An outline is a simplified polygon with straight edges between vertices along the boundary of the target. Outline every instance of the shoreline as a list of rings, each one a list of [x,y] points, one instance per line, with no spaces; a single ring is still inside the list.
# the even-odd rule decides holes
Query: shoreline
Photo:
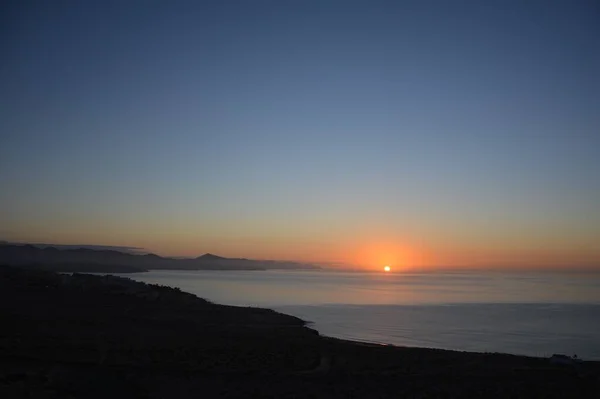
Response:
[[[6,321],[0,332],[0,397],[100,397],[111,395],[158,398],[275,396],[312,397],[396,397],[400,396],[501,397],[511,396],[578,397],[595,397],[588,394],[600,391],[600,362],[586,361],[575,367],[551,363],[548,359],[506,354],[467,352],[377,344],[322,336],[310,327],[310,322],[269,309],[218,305],[177,289],[138,282],[125,277],[77,274],[67,275],[5,267],[0,267],[0,313]]]
[[[558,351],[548,355],[534,355],[522,353],[497,351],[487,351],[467,350],[433,346],[414,345],[416,346],[348,338],[332,335],[323,334],[316,329],[315,322],[309,320],[305,320],[300,317],[286,313],[285,310],[277,309],[285,306],[276,306],[272,307],[261,305],[246,305],[218,303],[198,296],[198,297],[220,306],[232,306],[242,308],[246,308],[267,309],[279,314],[297,318],[303,321],[306,327],[317,332],[320,336],[356,344],[361,345],[373,345],[378,347],[401,348],[423,349],[430,350],[440,350],[463,353],[484,354],[492,354],[513,356],[538,359],[549,359],[554,355],[567,355],[567,353]],[[460,302],[458,303],[433,303],[414,305],[360,305],[363,306],[404,306],[408,307],[433,306],[470,306],[493,305],[511,305],[516,304],[511,302],[490,302],[480,303]],[[80,274],[87,274],[101,276],[114,276],[132,280],[142,284],[153,285],[149,283],[132,279],[130,274],[136,274],[147,273],[155,271],[165,271],[170,272],[174,270],[162,269],[130,273],[94,273],[80,272]],[[518,301],[517,305],[541,305],[545,306],[554,305],[564,305],[564,303],[532,302],[523,303]],[[590,303],[586,302],[578,303],[574,302],[567,305],[596,306],[600,306],[600,303]],[[176,270],[187,272],[212,272],[214,271],[221,272],[224,270],[217,270],[208,269],[204,270]],[[577,360],[588,362],[595,362],[600,363],[600,358],[587,359],[585,355]],[[196,296],[193,292],[185,291],[181,291],[188,294]],[[168,286],[173,289],[182,290],[178,287]],[[336,304],[333,306],[345,306],[342,304]],[[227,270],[227,272],[232,271],[241,271],[239,270]]]
[[[508,296],[496,298],[474,298],[474,302],[441,302],[434,297],[430,302],[406,303],[403,299],[381,304],[374,303],[358,304],[363,298],[336,297],[337,293],[322,294],[322,290],[315,290],[315,296],[301,294],[307,289],[312,291],[311,282],[319,283],[319,275],[313,274],[308,278],[291,276],[279,277],[275,271],[264,280],[259,276],[246,277],[237,272],[229,279],[227,273],[216,272],[214,277],[209,272],[151,274],[130,276],[139,281],[175,286],[200,296],[204,295],[217,303],[241,306],[256,306],[270,308],[279,312],[296,316],[315,323],[310,326],[316,329],[323,335],[355,341],[388,345],[431,348],[486,353],[503,353],[548,359],[552,354],[578,355],[587,360],[600,361],[600,343],[593,333],[598,325],[597,317],[600,313],[600,303],[564,301],[549,302],[540,300],[523,301]],[[238,284],[251,283],[243,294],[230,289]],[[287,286],[290,290],[290,296],[270,294]],[[489,325],[479,325],[480,319],[485,319],[488,315],[493,315]],[[273,287],[268,283],[272,279],[279,281]],[[212,281],[216,281],[218,289],[212,287]],[[378,298],[371,294],[366,300]],[[327,279],[335,278],[326,274]],[[332,303],[321,301],[330,299]]]
[[[218,306],[233,306],[241,308],[249,308],[268,309],[274,312],[299,319],[305,323],[305,327],[315,331],[324,338],[329,338],[359,345],[371,345],[379,347],[423,349],[430,350],[440,350],[463,353],[484,354],[492,354],[512,356],[537,359],[550,359],[552,355],[530,355],[522,353],[495,351],[485,351],[467,350],[430,346],[421,346],[401,345],[392,343],[371,341],[358,339],[345,338],[332,335],[325,335],[318,331],[313,321],[305,320],[298,316],[293,316],[278,308],[285,306],[277,306],[273,307],[257,305],[235,305],[219,303],[210,301]],[[457,303],[437,303],[414,305],[371,305],[374,306],[405,306],[409,307],[420,306],[469,306],[492,305],[512,305],[512,302],[492,302],[480,303],[461,302]],[[86,274],[102,276],[113,276],[131,279],[131,274],[138,274],[156,271],[165,271],[170,272],[174,270],[162,269],[139,272],[127,273],[90,273],[84,272],[80,274]],[[518,301],[517,305],[564,305],[564,303],[532,302],[523,303]],[[594,306],[600,306],[600,303],[591,303],[583,302],[581,303],[569,303],[569,305]],[[595,362],[600,363],[600,359],[586,359],[585,354],[580,360],[587,362]],[[205,270],[176,270],[179,271],[191,271],[210,272],[215,271],[220,272],[224,270],[217,270],[207,269]],[[188,294],[198,296],[192,292],[185,291],[181,291]],[[133,280],[148,285],[153,285],[143,281]],[[557,352],[553,354],[564,355],[567,353]],[[168,286],[173,289],[179,290],[181,288]],[[345,306],[342,304],[335,304],[335,306]],[[205,298],[198,297],[204,300],[211,301]],[[230,270],[233,271],[241,271],[239,270]],[[361,305],[364,306],[372,306],[370,305]]]

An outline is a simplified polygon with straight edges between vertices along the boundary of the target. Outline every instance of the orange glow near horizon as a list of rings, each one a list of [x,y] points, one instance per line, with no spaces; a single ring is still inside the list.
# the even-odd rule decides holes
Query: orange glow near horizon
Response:
[[[11,242],[57,244],[61,245],[86,244],[135,247],[163,256],[196,257],[208,252],[227,257],[237,258],[262,259],[316,263],[326,268],[349,268],[355,270],[381,273],[384,266],[388,265],[394,273],[450,268],[473,269],[571,269],[582,268],[600,270],[600,254],[592,241],[581,243],[582,248],[575,248],[566,243],[559,244],[548,241],[552,246],[544,246],[536,241],[533,248],[525,242],[509,242],[481,241],[457,242],[428,239],[423,235],[417,238],[386,231],[382,228],[366,229],[364,233],[356,234],[351,233],[336,240],[330,237],[316,237],[310,240],[303,237],[240,237],[231,235],[213,236],[205,234],[174,230],[168,234],[158,234],[152,229],[142,233],[126,230],[112,232],[98,228],[94,230],[57,230],[51,234],[16,234],[11,237],[0,237]]]
[[[354,261],[359,267],[369,270],[376,271],[380,271],[383,265],[391,268],[392,264],[396,271],[408,270],[417,267],[423,266],[423,260],[421,255],[421,251],[417,251],[411,244],[399,244],[391,240],[388,241],[381,241],[369,243],[358,247],[359,249],[356,254]]]
[[[391,271],[391,267],[389,266],[385,266],[384,269],[385,272],[389,272]]]

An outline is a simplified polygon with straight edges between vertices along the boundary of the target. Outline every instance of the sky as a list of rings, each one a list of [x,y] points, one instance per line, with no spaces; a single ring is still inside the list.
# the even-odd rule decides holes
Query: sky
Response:
[[[595,1],[351,1],[306,0],[270,1],[2,1],[0,86],[0,239],[9,241],[137,247],[166,256],[194,256],[207,252],[228,256],[358,265],[367,268],[390,264],[398,268],[447,266],[482,267],[600,267],[600,6]]]

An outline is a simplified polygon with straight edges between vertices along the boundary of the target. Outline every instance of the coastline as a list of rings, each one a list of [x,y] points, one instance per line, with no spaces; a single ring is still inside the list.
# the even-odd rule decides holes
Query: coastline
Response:
[[[554,354],[577,355],[584,359],[600,361],[600,341],[594,331],[600,331],[600,305],[592,299],[600,298],[597,293],[586,292],[584,288],[593,286],[600,280],[580,279],[567,280],[541,274],[532,280],[521,276],[498,279],[485,273],[476,275],[464,274],[448,281],[446,276],[414,276],[408,278],[379,273],[363,274],[359,276],[338,275],[321,271],[317,273],[295,273],[272,271],[263,276],[251,273],[153,271],[147,274],[131,275],[132,279],[149,283],[169,285],[222,304],[265,307],[310,321],[320,334],[337,338],[375,343],[476,352],[504,353],[548,358]],[[466,286],[472,278],[478,279],[478,287],[490,285],[492,290],[480,290]],[[570,288],[572,293],[579,287],[583,287],[576,295],[562,295]]]
[[[39,397],[99,397],[119,392],[122,396],[173,397],[236,397],[259,396],[331,397],[466,396],[504,397],[508,396],[589,397],[600,389],[600,362],[583,362],[575,367],[551,363],[548,359],[496,353],[479,353],[385,345],[320,336],[307,321],[268,309],[218,305],[173,288],[142,283],[123,277],[75,274],[70,275],[3,267],[0,271],[0,300],[5,328],[0,331],[0,397],[34,396]]]

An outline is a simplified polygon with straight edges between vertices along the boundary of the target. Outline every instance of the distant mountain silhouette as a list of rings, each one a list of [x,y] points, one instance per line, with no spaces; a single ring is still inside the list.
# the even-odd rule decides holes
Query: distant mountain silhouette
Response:
[[[220,260],[224,260],[228,258],[226,258],[209,253],[204,254],[196,258],[198,260],[207,261]]]
[[[69,272],[81,271],[86,272],[139,272],[148,270],[138,256],[112,250],[95,250],[83,248],[71,249],[58,249],[50,246],[42,248],[29,244],[21,245],[6,244],[0,246],[0,264],[18,266],[39,269]]]
[[[40,247],[30,244],[19,245],[1,243],[0,248],[0,264],[65,272],[98,272],[117,273],[140,272],[153,269],[174,270],[256,270],[279,269],[317,269],[317,266],[291,262],[265,261],[227,258],[208,253],[193,259],[181,259],[162,257],[155,254],[135,254],[111,250],[104,250],[84,248],[66,249],[61,249],[50,246]]]
[[[103,250],[111,250],[125,253],[136,254],[148,254],[143,248],[127,246],[111,246],[105,245],[83,244],[76,245],[70,244],[53,244],[41,243],[35,242],[37,243],[27,243],[39,248],[43,248],[52,247],[63,250],[66,249],[80,249]],[[4,244],[12,244],[19,245],[19,243],[10,243],[5,241]],[[0,244],[2,244],[1,240]]]

